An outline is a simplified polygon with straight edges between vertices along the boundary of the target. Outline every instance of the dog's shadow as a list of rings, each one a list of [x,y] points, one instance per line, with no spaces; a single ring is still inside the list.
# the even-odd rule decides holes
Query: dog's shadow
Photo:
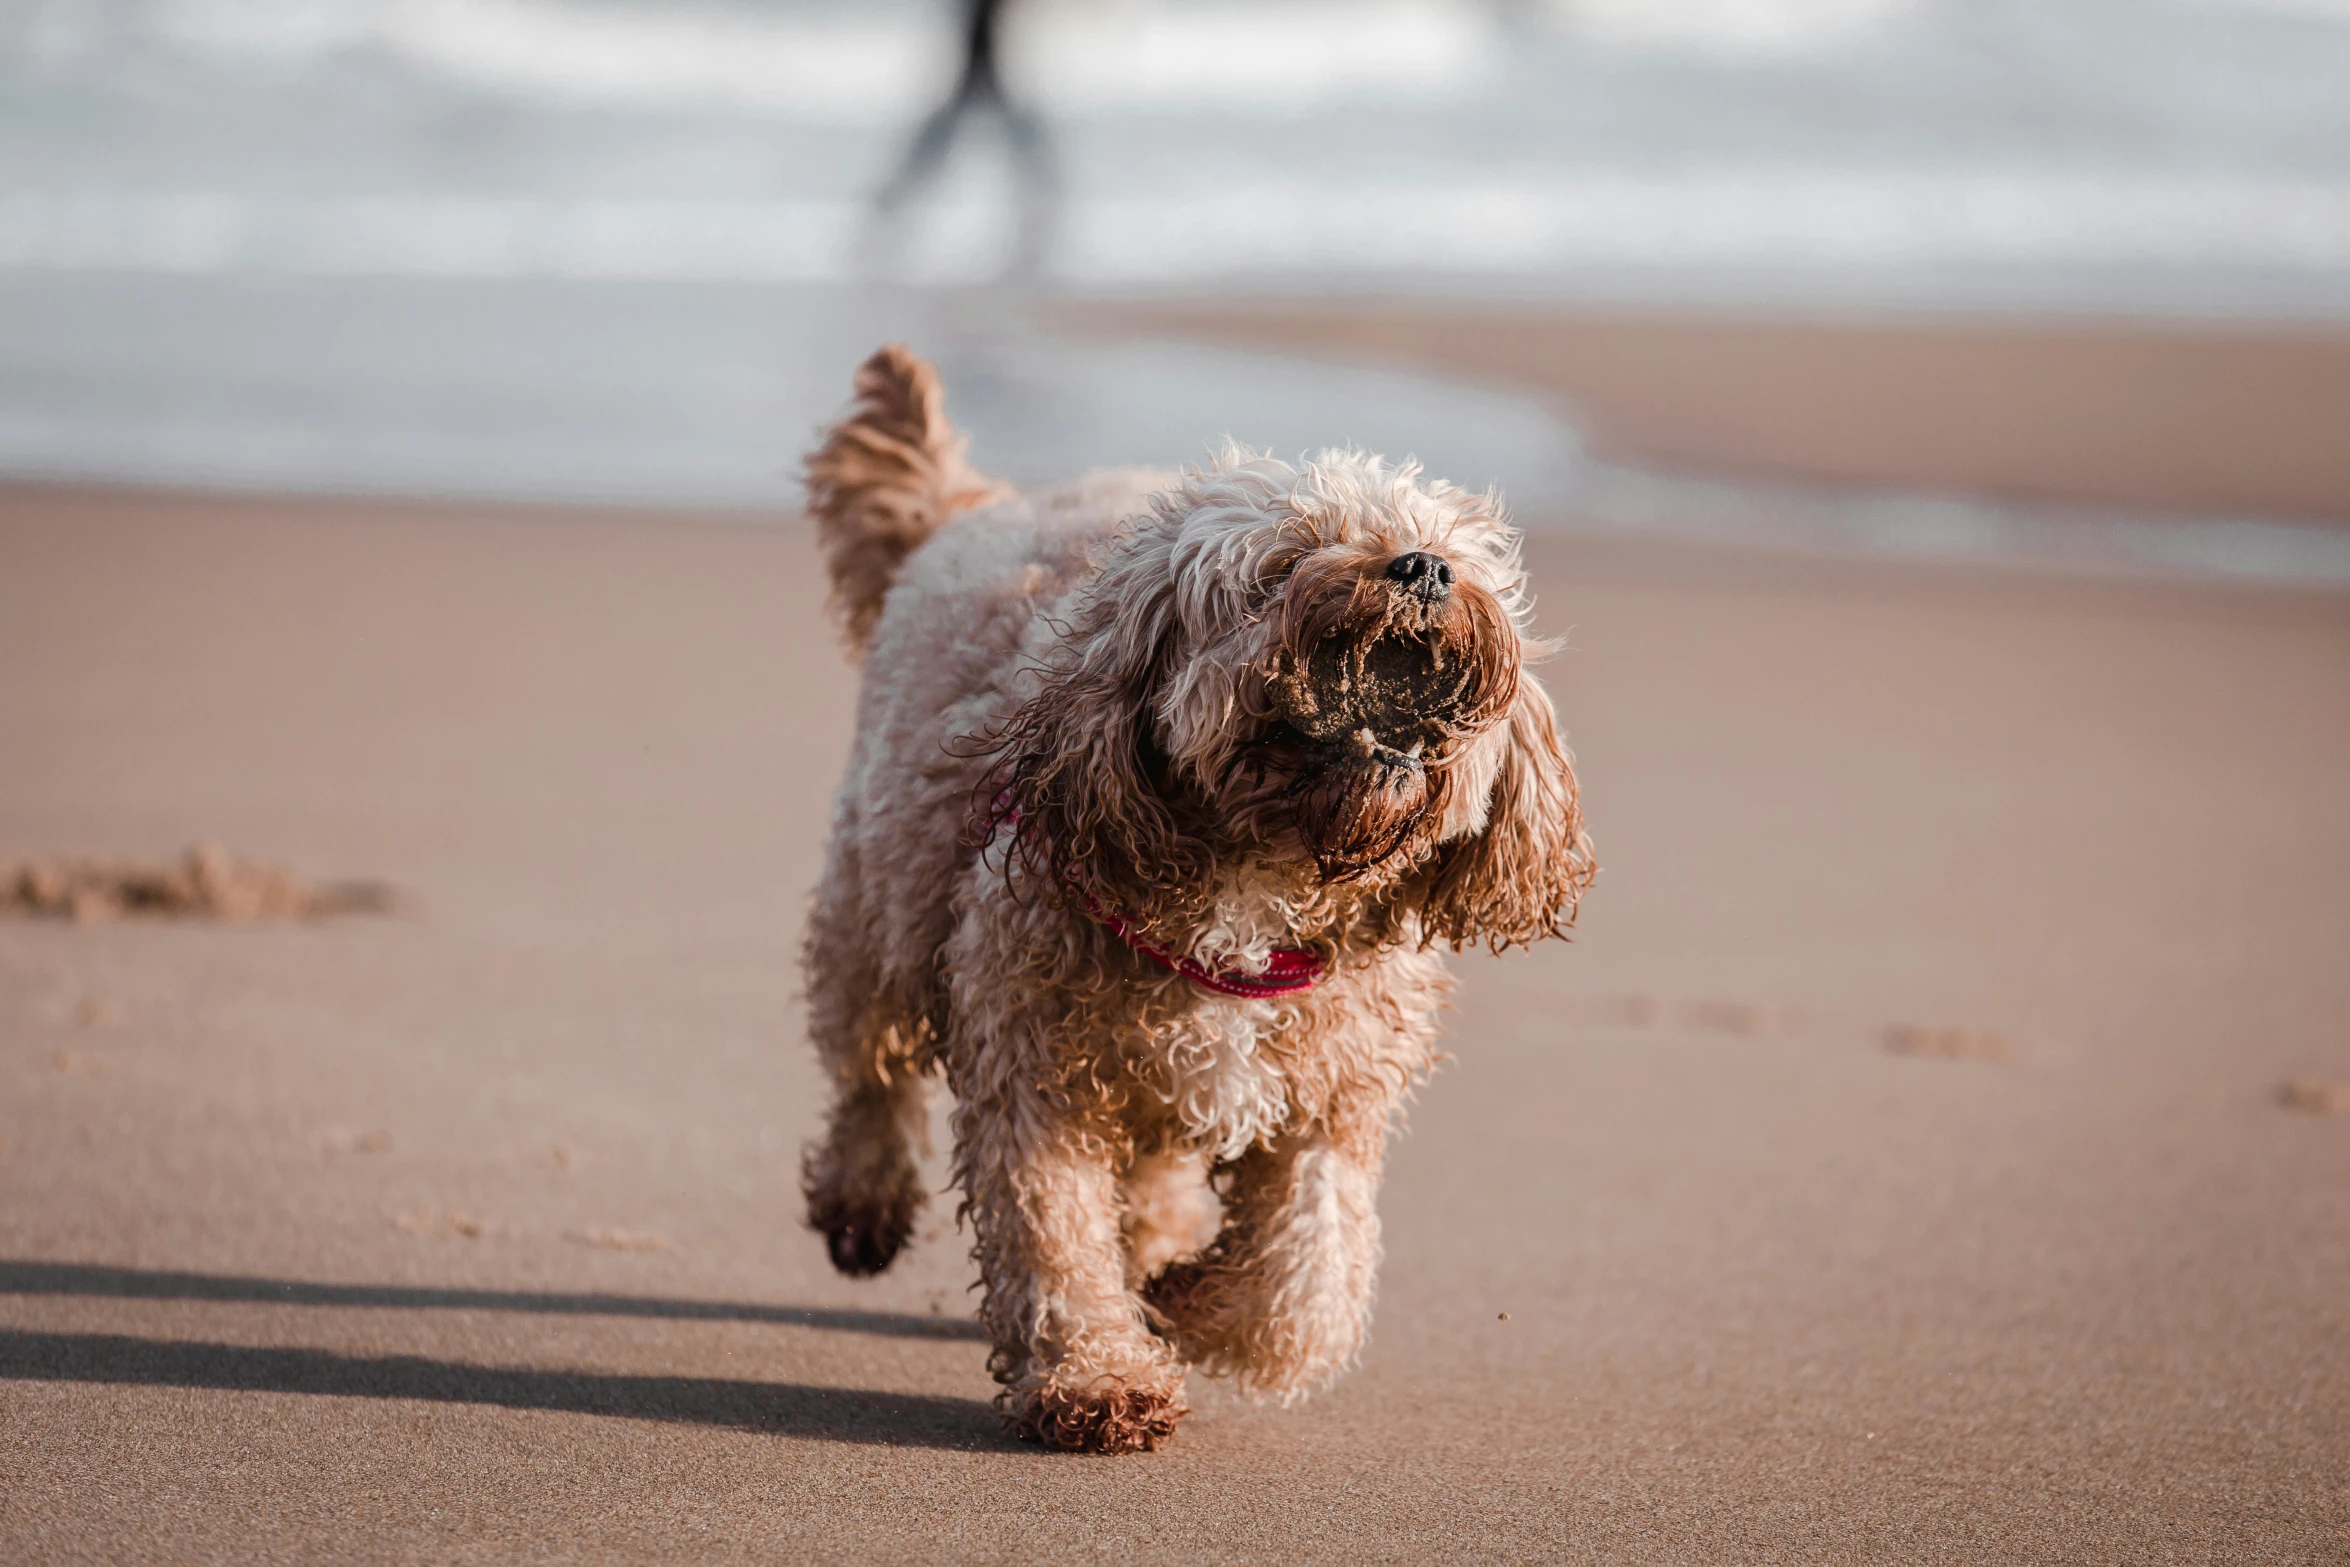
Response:
[[[332,1352],[100,1334],[0,1330],[0,1379],[198,1388],[427,1401],[602,1415],[861,1444],[965,1449],[1003,1442],[990,1406],[972,1399],[744,1380],[499,1367],[407,1356],[363,1357]],[[896,1336],[965,1339],[982,1337],[973,1322],[898,1314],[622,1296],[328,1284],[66,1264],[0,1261],[0,1294],[261,1302],[360,1307],[473,1309],[763,1322]]]

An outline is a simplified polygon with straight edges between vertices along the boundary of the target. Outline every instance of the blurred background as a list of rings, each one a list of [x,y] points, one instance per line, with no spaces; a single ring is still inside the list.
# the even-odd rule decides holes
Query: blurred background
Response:
[[[970,17],[950,0],[0,0],[0,471],[28,478],[769,508],[793,504],[795,458],[873,342],[901,335],[940,357],[982,464],[1030,480],[1102,463],[1181,461],[1220,433],[1283,450],[1355,440],[1506,491],[1536,521],[1836,548],[2350,582],[2350,439],[2350,3],[2313,0],[1009,0],[996,25],[1001,82],[1031,140],[969,115],[936,169],[906,170],[909,141],[956,85]]]

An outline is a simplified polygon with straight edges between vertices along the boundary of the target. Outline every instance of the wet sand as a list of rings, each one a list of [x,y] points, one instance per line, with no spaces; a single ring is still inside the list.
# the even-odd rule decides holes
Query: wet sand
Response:
[[[1197,1412],[1167,1452],[1115,1462],[1045,1456],[999,1437],[947,1204],[892,1276],[843,1282],[796,1220],[795,1167],[818,1087],[798,1033],[792,950],[847,735],[853,680],[832,652],[810,540],[789,520],[450,509],[16,488],[0,492],[0,865],[48,855],[167,862],[201,840],[321,883],[381,878],[402,907],[310,924],[0,918],[0,1558],[18,1562],[373,1561],[2341,1561],[2350,1530],[2350,1119],[2318,1085],[2349,1081],[2350,600],[2214,587],[2115,585],[1550,538],[1530,549],[1546,624],[1572,640],[1552,668],[1604,869],[1574,945],[1468,960],[1445,1067],[1394,1151],[1380,1317],[1362,1368],[1299,1410],[1254,1409],[1200,1383]]]
[[[1089,304],[1064,311],[1076,329],[1170,335],[1240,347],[1279,349],[1529,391],[1550,400],[1586,430],[1594,453],[1612,460],[1728,475],[1978,495],[2063,505],[2342,522],[2350,513],[2350,330],[2297,323],[2162,322],[1831,314],[1660,313],[1354,300]]]

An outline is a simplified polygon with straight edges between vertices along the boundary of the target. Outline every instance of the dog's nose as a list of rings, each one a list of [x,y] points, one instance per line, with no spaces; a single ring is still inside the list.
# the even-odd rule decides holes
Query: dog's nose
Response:
[[[1387,575],[1426,599],[1433,600],[1447,595],[1454,579],[1453,567],[1439,556],[1425,551],[1414,551],[1396,557],[1387,567]]]

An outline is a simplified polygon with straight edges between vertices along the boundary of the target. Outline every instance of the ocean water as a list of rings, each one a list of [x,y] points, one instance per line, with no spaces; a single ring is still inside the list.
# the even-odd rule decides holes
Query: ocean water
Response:
[[[1007,78],[1049,129],[1051,202],[982,126],[895,231],[876,230],[867,203],[954,74],[952,7],[909,0],[0,0],[0,472],[173,482],[675,503],[789,504],[795,455],[880,335],[904,335],[942,357],[984,460],[1024,478],[1121,461],[1179,462],[1222,434],[1283,450],[1355,440],[1549,509],[1763,531],[1831,510],[1825,541],[2054,538],[1992,509],[1967,525],[1914,523],[1929,497],[1802,497],[1597,469],[1552,412],[1494,392],[1190,348],[1069,342],[1039,327],[1054,295],[1378,292],[1577,301],[2323,319],[2350,318],[2350,0],[1265,0],[1028,0],[1009,25]],[[1007,285],[1024,214],[1046,238],[1038,268]]]
[[[1541,293],[1876,296],[2050,307],[2296,312],[2350,307],[2350,8],[2339,0],[1590,0],[1554,5],[1305,0],[1261,4],[1031,0],[1010,21],[1008,77],[1052,129],[1063,206],[1048,278],[1082,288],[1322,287],[1337,282]],[[898,0],[831,6],[759,0],[10,0],[0,6],[0,265],[161,271],[803,283],[855,281],[865,200],[954,72],[952,7]],[[1008,237],[1005,162],[978,137],[928,208],[901,270],[913,281],[977,283],[1000,269]]]

